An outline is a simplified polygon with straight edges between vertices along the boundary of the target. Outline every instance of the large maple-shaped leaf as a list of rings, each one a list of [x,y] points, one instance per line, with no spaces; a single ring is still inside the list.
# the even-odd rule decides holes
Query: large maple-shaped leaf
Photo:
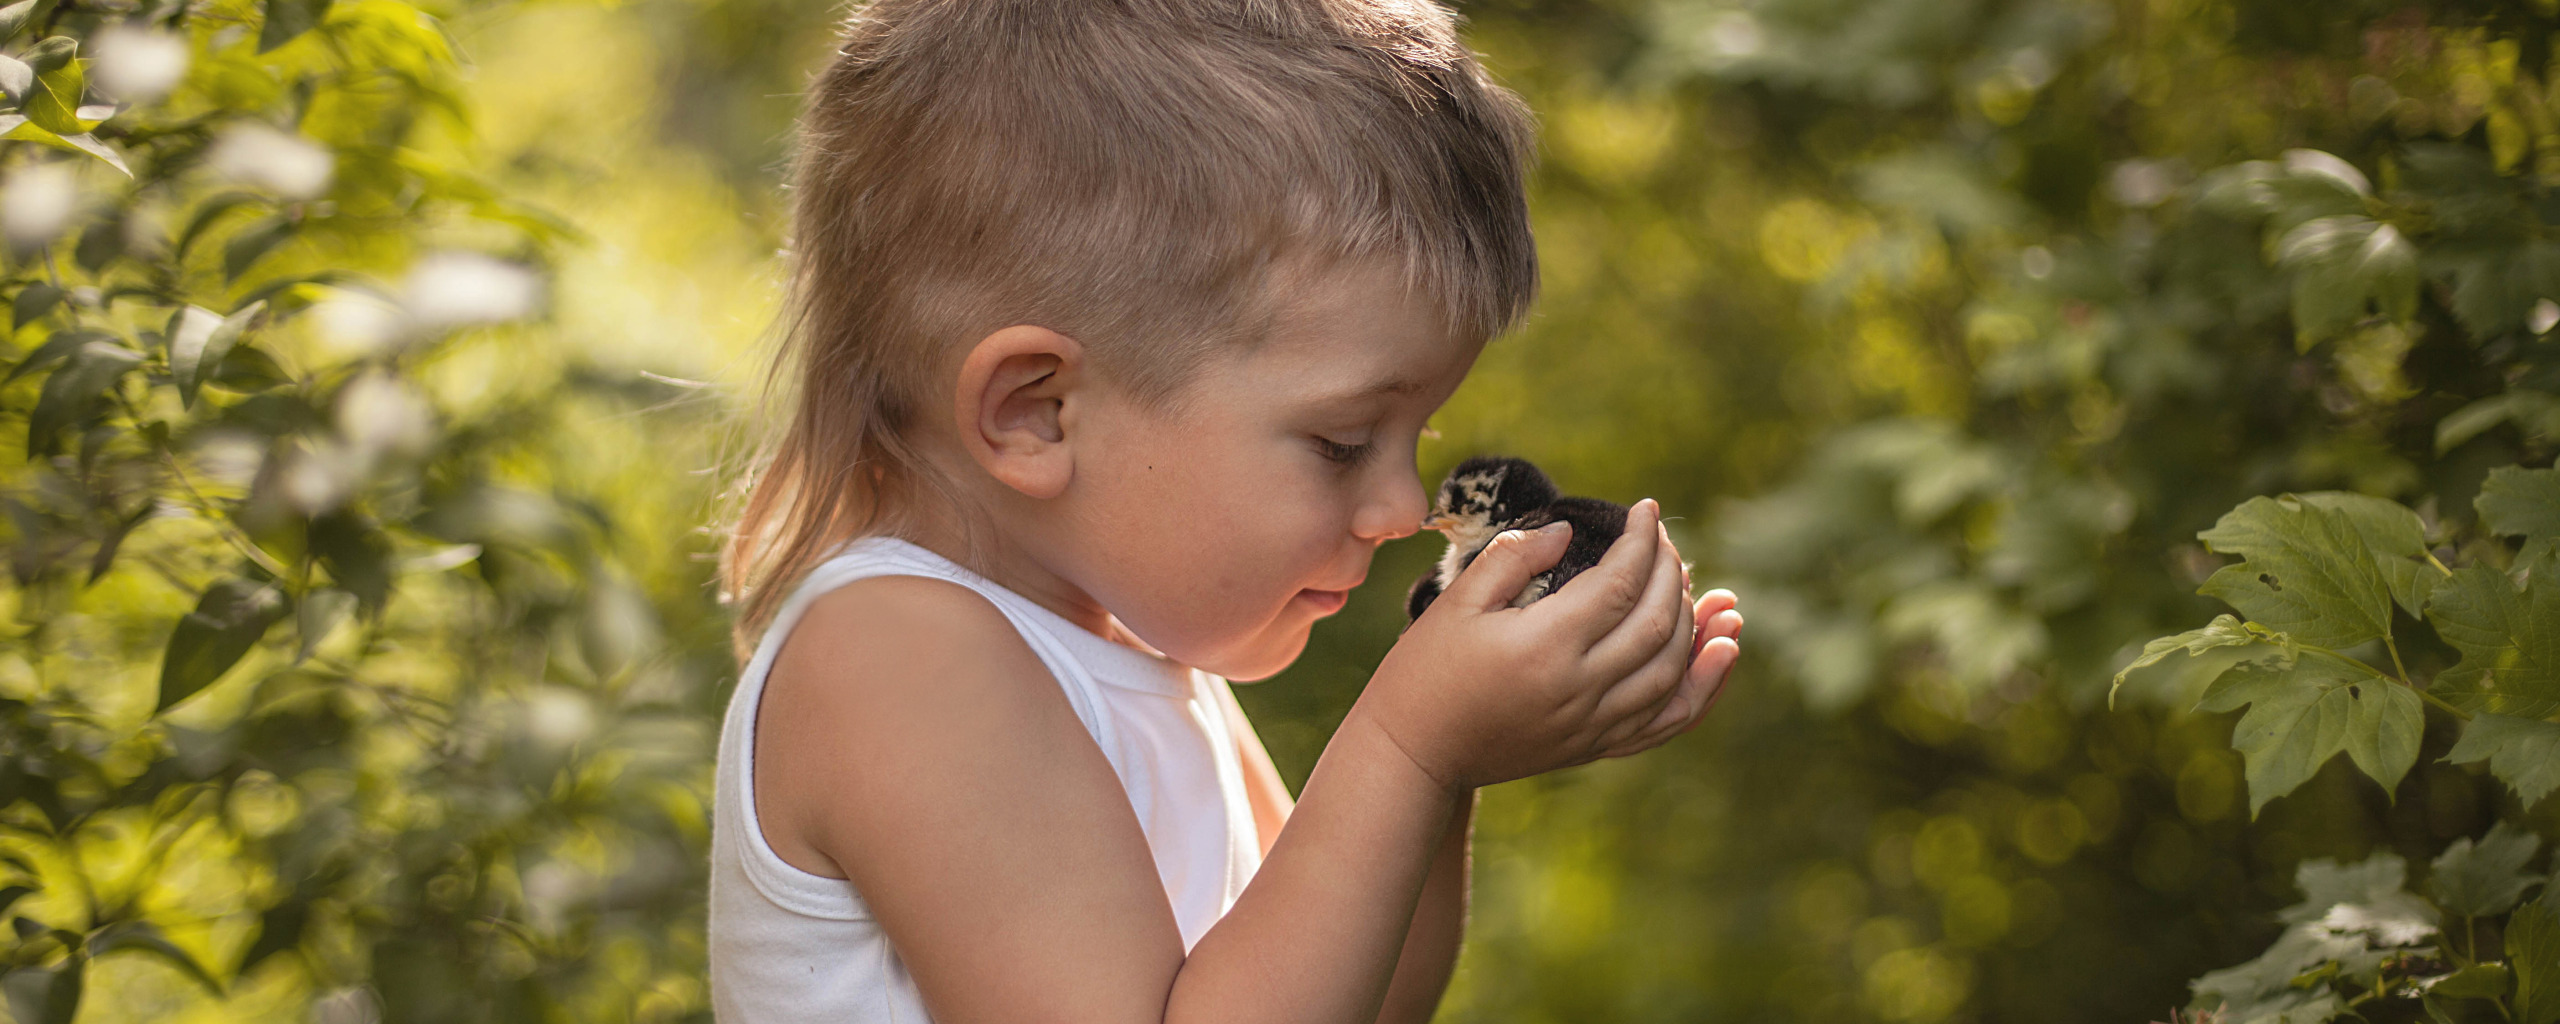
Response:
[[[2515,977],[2513,1024],[2553,1024],[2560,1021],[2560,902],[2548,890],[2539,900],[2520,906],[2508,922],[2504,941]]]
[[[2482,713],[2467,724],[2461,738],[2443,760],[2449,763],[2465,763],[2487,760],[2493,774],[2509,784],[2528,808],[2560,785],[2560,723]]]
[[[2525,537],[2525,546],[2519,554],[2519,564],[2537,565],[2560,555],[2560,469],[2528,470],[2515,465],[2492,469],[2473,505],[2485,526],[2494,534]]]
[[[2560,710],[2560,581],[2541,581],[2520,590],[2506,574],[2476,564],[2457,571],[2432,594],[2426,611],[2439,636],[2465,656],[2458,665],[2438,675],[2429,688],[2464,708],[2539,719]]]
[[[2221,599],[2251,620],[2306,645],[2335,648],[2349,647],[2389,635],[2394,583],[2358,527],[2359,516],[2288,494],[2280,498],[2252,498],[2197,535],[2213,551],[2242,555],[2245,561],[2224,567],[2206,580],[2198,592]]]
[[[2389,794],[2414,763],[2423,729],[2423,703],[2416,693],[2335,655],[2305,656],[2288,669],[2253,663],[2236,666],[2208,689],[2197,709],[2207,711],[2248,710],[2234,727],[2231,743],[2243,755],[2252,817],[2269,801],[2298,787],[2334,756],[2342,752]]]
[[[2441,571],[2428,562],[2424,523],[2414,511],[2396,502],[2355,493],[2330,491],[2297,494],[2296,499],[2347,518],[2383,575],[2393,598],[2412,618],[2418,617],[2432,588],[2443,578]]]
[[[2476,843],[2468,837],[2456,840],[2432,862],[2429,884],[2439,906],[2448,914],[2465,917],[2495,916],[2513,908],[2523,893],[2545,877],[2523,869],[2541,849],[2539,836],[2513,822],[2499,822]]]
[[[2296,880],[2306,899],[2280,912],[2279,919],[2288,926],[2266,952],[2253,961],[2204,975],[2192,983],[2198,1009],[2223,1008],[2225,1020],[2238,1022],[2327,1021],[2341,1010],[2335,995],[2322,987],[2299,988],[2294,980],[2324,964],[2377,964],[2388,949],[2404,947],[2438,931],[2436,909],[2403,889],[2405,861],[2384,852],[2357,864],[2342,865],[2327,859],[2306,860],[2298,867]]]

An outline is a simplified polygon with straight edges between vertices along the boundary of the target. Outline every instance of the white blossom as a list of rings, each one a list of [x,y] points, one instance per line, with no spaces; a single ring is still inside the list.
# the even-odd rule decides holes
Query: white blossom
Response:
[[[457,250],[429,254],[412,267],[402,286],[404,303],[412,320],[423,328],[430,329],[499,322],[521,318],[533,312],[541,297],[541,281],[529,268],[477,253]]]
[[[167,94],[183,79],[191,57],[187,40],[173,33],[127,22],[106,27],[91,40],[92,61],[88,71],[92,82],[101,90],[119,100],[139,103],[153,101]]]
[[[216,140],[207,158],[208,165],[223,177],[260,187],[287,199],[310,199],[325,193],[334,171],[334,156],[328,149],[309,139],[252,120],[229,125]]]
[[[63,231],[79,200],[79,191],[75,175],[63,160],[32,162],[11,172],[4,183],[0,183],[0,231],[14,248],[25,250],[50,242]]]

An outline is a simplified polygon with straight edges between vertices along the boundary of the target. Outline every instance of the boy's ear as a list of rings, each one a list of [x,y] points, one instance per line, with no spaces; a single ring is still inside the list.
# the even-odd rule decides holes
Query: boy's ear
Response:
[[[953,407],[956,427],[963,446],[977,463],[998,480],[1029,497],[1047,499],[1062,493],[1073,474],[1074,463],[1068,435],[1073,428],[1086,370],[1081,344],[1069,336],[1035,325],[1013,325],[986,336],[966,354],[959,370]]]

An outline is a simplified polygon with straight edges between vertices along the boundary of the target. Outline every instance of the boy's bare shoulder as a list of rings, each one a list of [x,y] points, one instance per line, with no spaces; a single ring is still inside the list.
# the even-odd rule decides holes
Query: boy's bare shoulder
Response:
[[[916,830],[920,815],[941,814],[995,789],[1057,792],[1060,785],[1116,795],[1110,770],[1046,668],[1001,610],[966,586],[933,578],[889,576],[848,583],[813,600],[789,632],[771,667],[757,712],[754,770],[760,821],[769,843],[786,862],[815,873],[861,880],[900,856],[862,838],[894,835],[930,845]],[[1081,765],[1061,774],[1058,764]]]
[[[860,701],[917,690],[945,690],[977,680],[1012,678],[1027,670],[1045,679],[1047,672],[1010,620],[987,598],[956,582],[922,576],[879,576],[843,584],[813,599],[784,640],[770,671],[768,690],[795,690],[814,684],[834,698]]]

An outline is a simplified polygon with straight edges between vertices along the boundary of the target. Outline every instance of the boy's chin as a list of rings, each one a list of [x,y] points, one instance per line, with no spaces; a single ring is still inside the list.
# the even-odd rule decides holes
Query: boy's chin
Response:
[[[1195,663],[1197,667],[1232,681],[1251,682],[1270,677],[1284,670],[1300,656],[1309,640],[1311,623],[1292,623],[1285,621],[1271,623],[1268,631],[1215,657]]]

